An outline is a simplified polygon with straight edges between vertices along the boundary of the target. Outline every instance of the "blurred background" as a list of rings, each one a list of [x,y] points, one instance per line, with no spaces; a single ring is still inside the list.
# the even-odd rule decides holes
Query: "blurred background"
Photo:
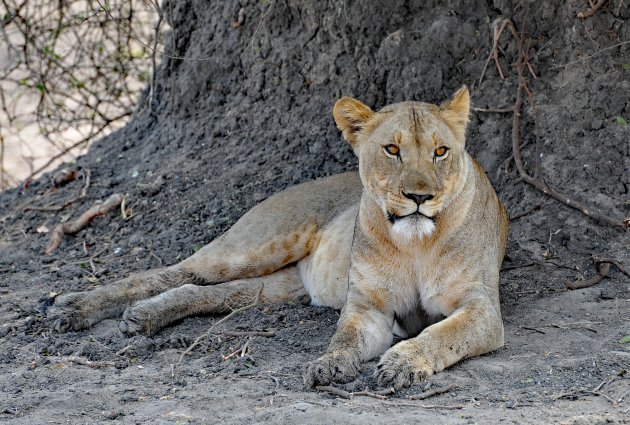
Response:
[[[159,60],[162,34],[167,27],[157,3],[139,0],[80,0],[72,1],[20,0],[2,0],[0,7],[0,140],[0,190],[10,188],[84,152],[91,141],[108,133],[126,123],[151,77],[153,64]]]

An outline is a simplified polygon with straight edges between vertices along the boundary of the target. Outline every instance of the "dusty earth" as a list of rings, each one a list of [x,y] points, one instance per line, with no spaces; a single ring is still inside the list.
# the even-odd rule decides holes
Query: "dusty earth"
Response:
[[[107,320],[86,331],[62,334],[51,332],[44,317],[50,294],[88,289],[113,282],[131,272],[177,262],[217,236],[258,201],[289,185],[357,167],[355,159],[333,125],[330,111],[336,97],[352,95],[377,108],[403,98],[439,102],[466,82],[477,108],[504,108],[514,104],[516,44],[509,34],[502,38],[500,59],[507,78],[503,81],[491,62],[481,84],[479,79],[492,43],[492,22],[499,16],[511,17],[521,30],[525,8],[531,65],[538,78],[529,77],[531,92],[523,117],[523,152],[528,170],[537,167],[547,183],[618,218],[630,216],[630,125],[630,66],[630,45],[612,46],[630,39],[628,2],[611,0],[591,18],[576,18],[588,1],[541,1],[534,3],[501,1],[441,2],[275,1],[205,2],[188,0],[164,5],[174,28],[168,51],[186,59],[166,59],[160,67],[153,104],[145,97],[130,125],[98,142],[70,167],[92,171],[87,195],[57,212],[31,208],[62,205],[85,186],[82,178],[54,190],[48,176],[0,195],[0,422],[10,424],[67,423],[469,423],[556,423],[579,424],[630,423],[630,344],[621,342],[630,332],[630,280],[614,269],[598,286],[568,292],[563,282],[595,274],[591,255],[615,257],[630,271],[629,232],[601,224],[551,199],[546,200],[539,192],[519,181],[511,160],[511,113],[476,112],[468,136],[468,148],[482,163],[511,215],[527,214],[511,222],[510,243],[500,282],[507,345],[493,353],[464,362],[386,400],[358,396],[348,400],[303,388],[301,376],[305,363],[324,352],[339,314],[328,308],[297,305],[261,305],[237,315],[220,326],[221,330],[275,331],[274,337],[229,337],[216,332],[177,364],[181,353],[218,318],[189,318],[151,337],[126,338],[118,331],[117,320]],[[37,232],[72,218],[113,193],[123,193],[134,216],[126,220],[117,212],[99,218],[78,235],[66,238],[53,256],[42,255],[50,233]],[[372,361],[346,390],[375,389]],[[407,396],[453,384],[457,388],[422,401],[411,401]],[[222,360],[248,342],[247,354]],[[246,20],[234,28],[241,6]],[[90,367],[71,359],[95,361]]]

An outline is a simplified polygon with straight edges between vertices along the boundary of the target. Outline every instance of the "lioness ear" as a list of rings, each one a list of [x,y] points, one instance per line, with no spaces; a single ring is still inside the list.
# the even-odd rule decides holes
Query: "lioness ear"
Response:
[[[440,107],[441,114],[444,119],[453,132],[455,136],[460,142],[464,142],[466,128],[469,121],[470,103],[470,96],[468,88],[464,85],[455,93],[451,99],[443,103]]]
[[[343,137],[350,145],[354,145],[356,141],[356,134],[362,129],[365,124],[375,113],[367,106],[358,100],[348,97],[343,97],[335,103],[333,110],[333,115],[337,126],[342,132]]]

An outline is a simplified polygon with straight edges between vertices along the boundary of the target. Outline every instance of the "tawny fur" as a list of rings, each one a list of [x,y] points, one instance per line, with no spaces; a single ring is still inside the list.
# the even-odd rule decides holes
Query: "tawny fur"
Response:
[[[151,334],[181,318],[199,314],[219,314],[249,303],[260,290],[261,302],[296,302],[310,299],[312,303],[342,309],[338,327],[326,353],[308,365],[303,379],[308,386],[350,381],[358,375],[362,362],[382,354],[376,373],[379,385],[398,388],[410,385],[465,358],[492,351],[504,343],[498,291],[499,271],[505,249],[508,220],[505,211],[481,168],[463,148],[470,104],[469,92],[465,87],[440,106],[416,102],[396,103],[376,112],[355,99],[341,98],[333,109],[336,124],[359,158],[359,173],[346,173],[299,185],[274,195],[244,215],[231,229],[186,260],[171,267],[142,273],[92,291],[59,296],[50,313],[57,331],[84,329],[103,319],[123,314],[120,329],[129,334]],[[391,347],[394,332],[408,339]]]

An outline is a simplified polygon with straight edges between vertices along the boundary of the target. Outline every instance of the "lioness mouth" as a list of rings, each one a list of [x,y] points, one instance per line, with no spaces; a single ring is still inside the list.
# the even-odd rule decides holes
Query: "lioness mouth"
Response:
[[[406,218],[415,217],[420,217],[420,216],[428,219],[432,221],[435,221],[435,217],[428,216],[420,212],[421,211],[416,211],[416,212],[409,214],[401,216],[395,214],[391,212],[388,212],[387,216],[389,221],[393,224],[394,223],[399,220]]]

